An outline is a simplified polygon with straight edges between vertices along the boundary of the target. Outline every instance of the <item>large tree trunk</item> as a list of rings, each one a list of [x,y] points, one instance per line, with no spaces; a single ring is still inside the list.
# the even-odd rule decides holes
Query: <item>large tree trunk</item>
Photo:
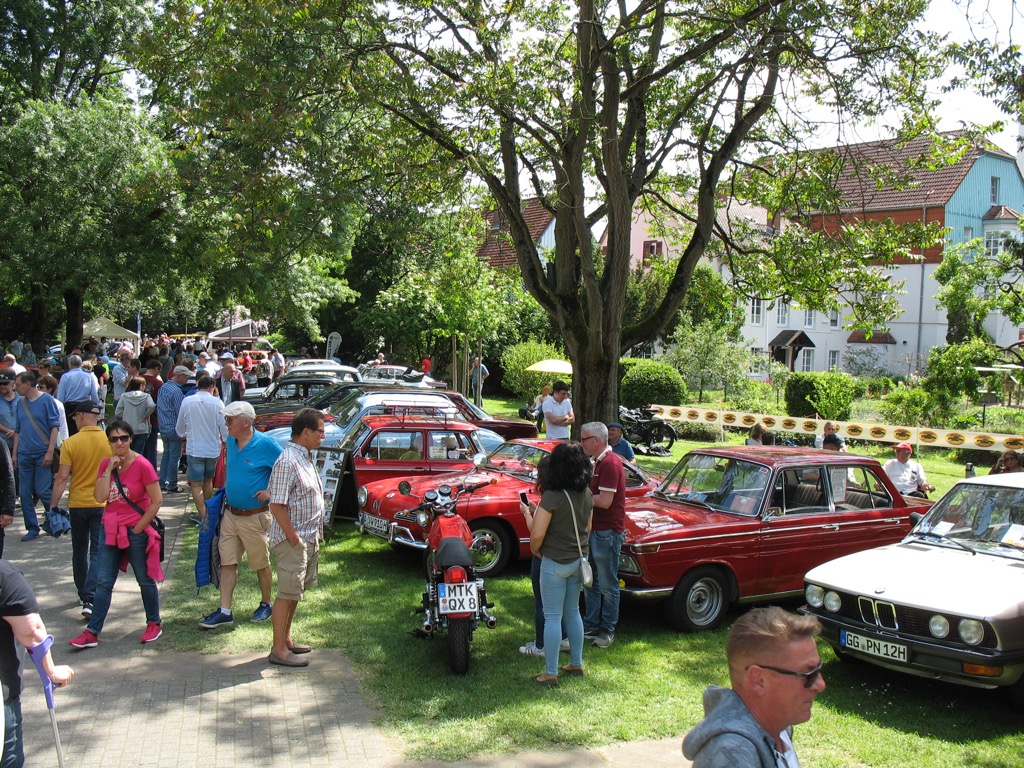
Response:
[[[66,307],[66,351],[81,343],[82,339],[84,320],[84,295],[81,291],[68,289],[63,294]]]
[[[29,341],[38,357],[42,358],[46,356],[46,342],[45,335],[48,325],[49,308],[47,304],[47,298],[42,286],[33,286],[31,302],[28,312],[28,330],[23,340]]]

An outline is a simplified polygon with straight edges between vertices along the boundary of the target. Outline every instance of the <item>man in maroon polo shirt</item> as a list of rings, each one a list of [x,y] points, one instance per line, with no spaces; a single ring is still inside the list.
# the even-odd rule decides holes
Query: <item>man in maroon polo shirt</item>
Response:
[[[612,644],[619,615],[620,593],[617,571],[620,553],[625,537],[625,474],[621,459],[608,444],[608,429],[602,422],[589,422],[581,427],[581,442],[586,452],[595,462],[594,475],[590,486],[594,497],[593,523],[590,538],[590,559],[594,574],[594,585],[585,589],[584,640],[591,640],[596,647],[607,647]]]

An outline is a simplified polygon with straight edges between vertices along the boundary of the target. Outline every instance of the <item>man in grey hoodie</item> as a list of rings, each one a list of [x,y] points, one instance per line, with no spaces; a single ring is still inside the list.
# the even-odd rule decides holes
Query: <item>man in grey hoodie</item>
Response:
[[[817,619],[788,612],[776,607],[753,609],[736,621],[729,633],[726,646],[731,689],[711,685],[704,692],[705,717],[683,739],[683,755],[692,761],[694,768],[725,768],[735,766],[770,768],[800,768],[792,740],[792,726],[810,719],[813,701],[825,688],[815,638],[821,629]]]

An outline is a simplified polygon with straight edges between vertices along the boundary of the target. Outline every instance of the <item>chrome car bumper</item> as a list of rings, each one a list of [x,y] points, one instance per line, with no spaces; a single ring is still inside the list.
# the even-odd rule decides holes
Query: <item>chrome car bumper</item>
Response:
[[[666,598],[671,595],[673,591],[673,587],[646,588],[642,588],[626,586],[620,586],[620,594],[625,595],[634,600],[642,602],[654,601]]]
[[[360,512],[355,523],[360,533],[371,535],[384,540],[391,544],[396,544],[418,550],[423,550],[427,549],[427,543],[416,538],[409,529],[394,522],[390,522],[386,531],[379,530],[365,526],[364,512]]]
[[[990,689],[1014,684],[1024,676],[1024,650],[1009,652],[982,649],[954,648],[898,633],[881,631],[875,628],[843,621],[825,612],[818,612],[805,605],[799,609],[801,613],[815,616],[822,624],[822,636],[836,651],[892,671],[973,687]],[[841,629],[882,642],[901,644],[907,647],[908,661],[904,663],[843,647],[840,640]],[[974,665],[980,667],[1001,668],[1001,673],[989,675],[972,674],[964,670],[964,665]]]

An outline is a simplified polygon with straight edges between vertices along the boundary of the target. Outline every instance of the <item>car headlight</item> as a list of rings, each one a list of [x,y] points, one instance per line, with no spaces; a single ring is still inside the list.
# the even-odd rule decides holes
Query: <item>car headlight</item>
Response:
[[[808,604],[812,607],[818,608],[822,606],[824,601],[824,589],[818,585],[808,584],[805,589],[805,598]]]
[[[360,507],[364,507],[368,499],[368,492],[365,486],[360,486],[357,492],[357,502]]]
[[[962,619],[959,623],[958,628],[959,634],[962,640],[970,645],[978,645],[984,637],[984,627],[981,622],[971,619]]]
[[[427,530],[430,524],[430,513],[422,510],[417,513],[417,522],[421,529],[425,531]]]
[[[939,638],[944,638],[948,635],[950,627],[949,623],[945,616],[937,614],[930,617],[928,624],[929,630],[934,637]]]
[[[637,576],[641,575],[641,570],[637,562],[630,554],[624,553],[620,553],[618,568],[619,573],[626,573]]]
[[[839,595],[834,591],[830,590],[825,592],[823,602],[825,608],[830,612],[835,613],[839,611],[841,606],[841,600]]]

